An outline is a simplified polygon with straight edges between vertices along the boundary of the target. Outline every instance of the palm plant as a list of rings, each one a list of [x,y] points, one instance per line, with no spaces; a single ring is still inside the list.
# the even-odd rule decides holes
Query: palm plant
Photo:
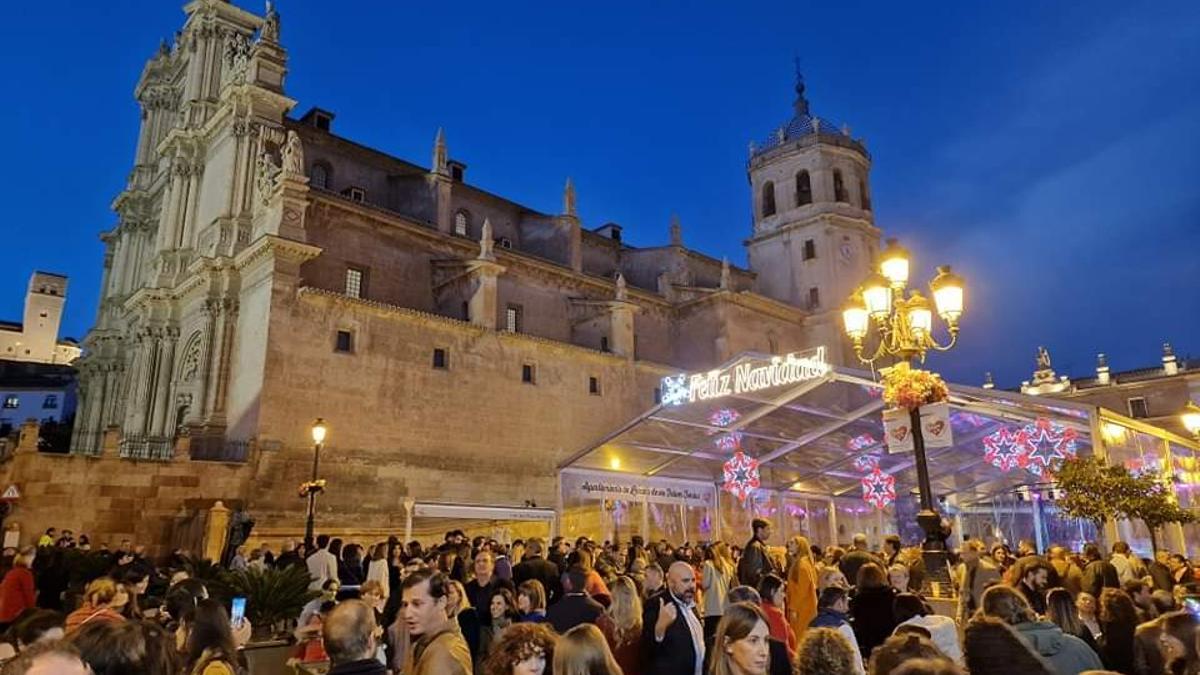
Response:
[[[274,568],[252,568],[222,574],[223,590],[231,597],[246,597],[246,615],[254,627],[255,635],[266,636],[276,633],[276,626],[298,616],[306,604],[319,594],[315,591],[309,590],[310,578],[306,569],[301,566],[291,566],[280,569]]]

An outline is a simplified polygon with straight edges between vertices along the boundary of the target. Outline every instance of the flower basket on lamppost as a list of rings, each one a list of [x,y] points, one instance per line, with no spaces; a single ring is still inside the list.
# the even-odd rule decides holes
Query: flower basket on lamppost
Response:
[[[935,509],[925,448],[928,435],[936,435],[936,445],[949,445],[949,423],[944,419],[923,418],[922,406],[942,416],[949,391],[939,375],[912,367],[923,362],[928,351],[947,351],[956,345],[964,302],[963,281],[946,266],[942,266],[929,285],[933,303],[917,289],[908,289],[910,262],[908,252],[892,238],[880,257],[879,270],[868,277],[861,287],[854,292],[843,309],[844,328],[860,361],[870,364],[885,358],[899,361],[883,372],[884,400],[892,408],[885,412],[885,420],[900,421],[904,431],[887,439],[907,451],[911,445],[918,476],[920,507],[917,520],[925,534],[924,549],[927,568],[932,575],[946,570],[945,537],[940,515]],[[934,308],[946,325],[949,340],[941,344],[932,337]],[[867,347],[873,339],[875,347]]]

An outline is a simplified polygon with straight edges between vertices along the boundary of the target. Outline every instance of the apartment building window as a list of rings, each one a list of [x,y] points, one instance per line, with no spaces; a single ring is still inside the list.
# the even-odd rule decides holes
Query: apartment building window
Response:
[[[58,400],[58,396],[55,394],[50,394],[45,396],[43,403],[43,409],[56,409],[59,407]]]
[[[455,235],[462,236],[468,236],[469,216],[465,210],[460,210],[455,214],[453,231]]]
[[[330,171],[328,166],[322,163],[314,163],[311,169],[310,176],[310,186],[321,189],[329,189]]]
[[[809,289],[808,300],[808,309],[816,309],[820,307],[819,289],[815,287]]]
[[[511,304],[507,306],[505,314],[505,329],[509,332],[517,333],[522,332],[523,324],[523,311],[520,305]]]
[[[608,337],[603,335],[600,339],[600,351],[605,352],[609,352],[610,350]]]
[[[432,366],[436,369],[448,369],[448,357],[447,350],[442,348],[435,348],[433,351],[433,359]]]
[[[1127,400],[1128,410],[1130,417],[1140,419],[1149,417],[1148,406],[1145,397],[1134,397]]]
[[[599,378],[594,376],[590,376],[588,382],[588,388],[589,394],[597,396],[601,394],[601,390]]]
[[[811,260],[816,258],[815,240],[809,239],[804,241],[803,256],[803,260]]]
[[[343,330],[336,331],[335,346],[335,351],[341,353],[353,353],[353,334],[351,331]]]
[[[353,267],[349,267],[346,272],[345,285],[345,294],[350,297],[355,298],[362,298],[365,294],[365,270]]]
[[[15,395],[7,395],[4,399],[3,408],[8,409],[14,409],[19,407],[20,403],[19,396]]]
[[[522,382],[528,384],[536,384],[536,367],[532,364],[522,364]]]

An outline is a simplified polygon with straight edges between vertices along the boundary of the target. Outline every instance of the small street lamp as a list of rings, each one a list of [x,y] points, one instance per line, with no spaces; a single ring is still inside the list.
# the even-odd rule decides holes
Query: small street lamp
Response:
[[[1200,407],[1194,401],[1189,401],[1180,416],[1183,426],[1200,442]]]
[[[909,362],[924,362],[927,351],[947,351],[956,345],[964,306],[964,282],[949,266],[941,266],[928,287],[934,303],[916,289],[908,290],[910,263],[909,252],[891,238],[880,256],[878,272],[872,273],[852,295],[843,308],[844,328],[853,345],[856,357],[868,365],[888,356]],[[924,550],[944,557],[945,543],[940,516],[935,509],[918,406],[909,410],[921,509],[916,519],[926,534]],[[933,338],[933,313],[934,309],[947,326],[949,341],[942,345]],[[874,348],[866,348],[872,325],[878,342]],[[944,568],[944,561],[935,566],[926,564],[930,570]]]
[[[305,534],[305,545],[309,551],[313,550],[315,543],[314,535],[315,507],[316,495],[324,490],[324,481],[318,478],[320,453],[327,434],[327,428],[323,418],[317,418],[314,422],[311,429],[311,435],[314,445],[314,450],[311,480],[303,485],[301,492],[307,496],[307,514]]]

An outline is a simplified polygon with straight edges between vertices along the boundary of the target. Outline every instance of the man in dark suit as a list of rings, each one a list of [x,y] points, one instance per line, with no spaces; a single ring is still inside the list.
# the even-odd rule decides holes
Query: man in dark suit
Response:
[[[587,595],[586,590],[587,572],[581,567],[577,565],[571,567],[563,577],[563,587],[564,593],[561,599],[547,610],[547,622],[561,635],[575,626],[585,623],[593,623],[605,611],[602,605]]]
[[[679,561],[671,565],[668,571],[666,589],[646,600],[643,621],[643,644],[646,650],[645,661],[647,665],[646,671],[658,675],[702,675],[705,655],[705,644],[702,624],[695,605],[695,575],[692,567],[685,562]]]
[[[539,538],[531,538],[526,544],[526,558],[513,568],[513,581],[518,586],[526,580],[535,580],[540,582],[546,595],[547,607],[555,603],[562,595],[562,590],[558,566],[544,558],[544,541]]]

